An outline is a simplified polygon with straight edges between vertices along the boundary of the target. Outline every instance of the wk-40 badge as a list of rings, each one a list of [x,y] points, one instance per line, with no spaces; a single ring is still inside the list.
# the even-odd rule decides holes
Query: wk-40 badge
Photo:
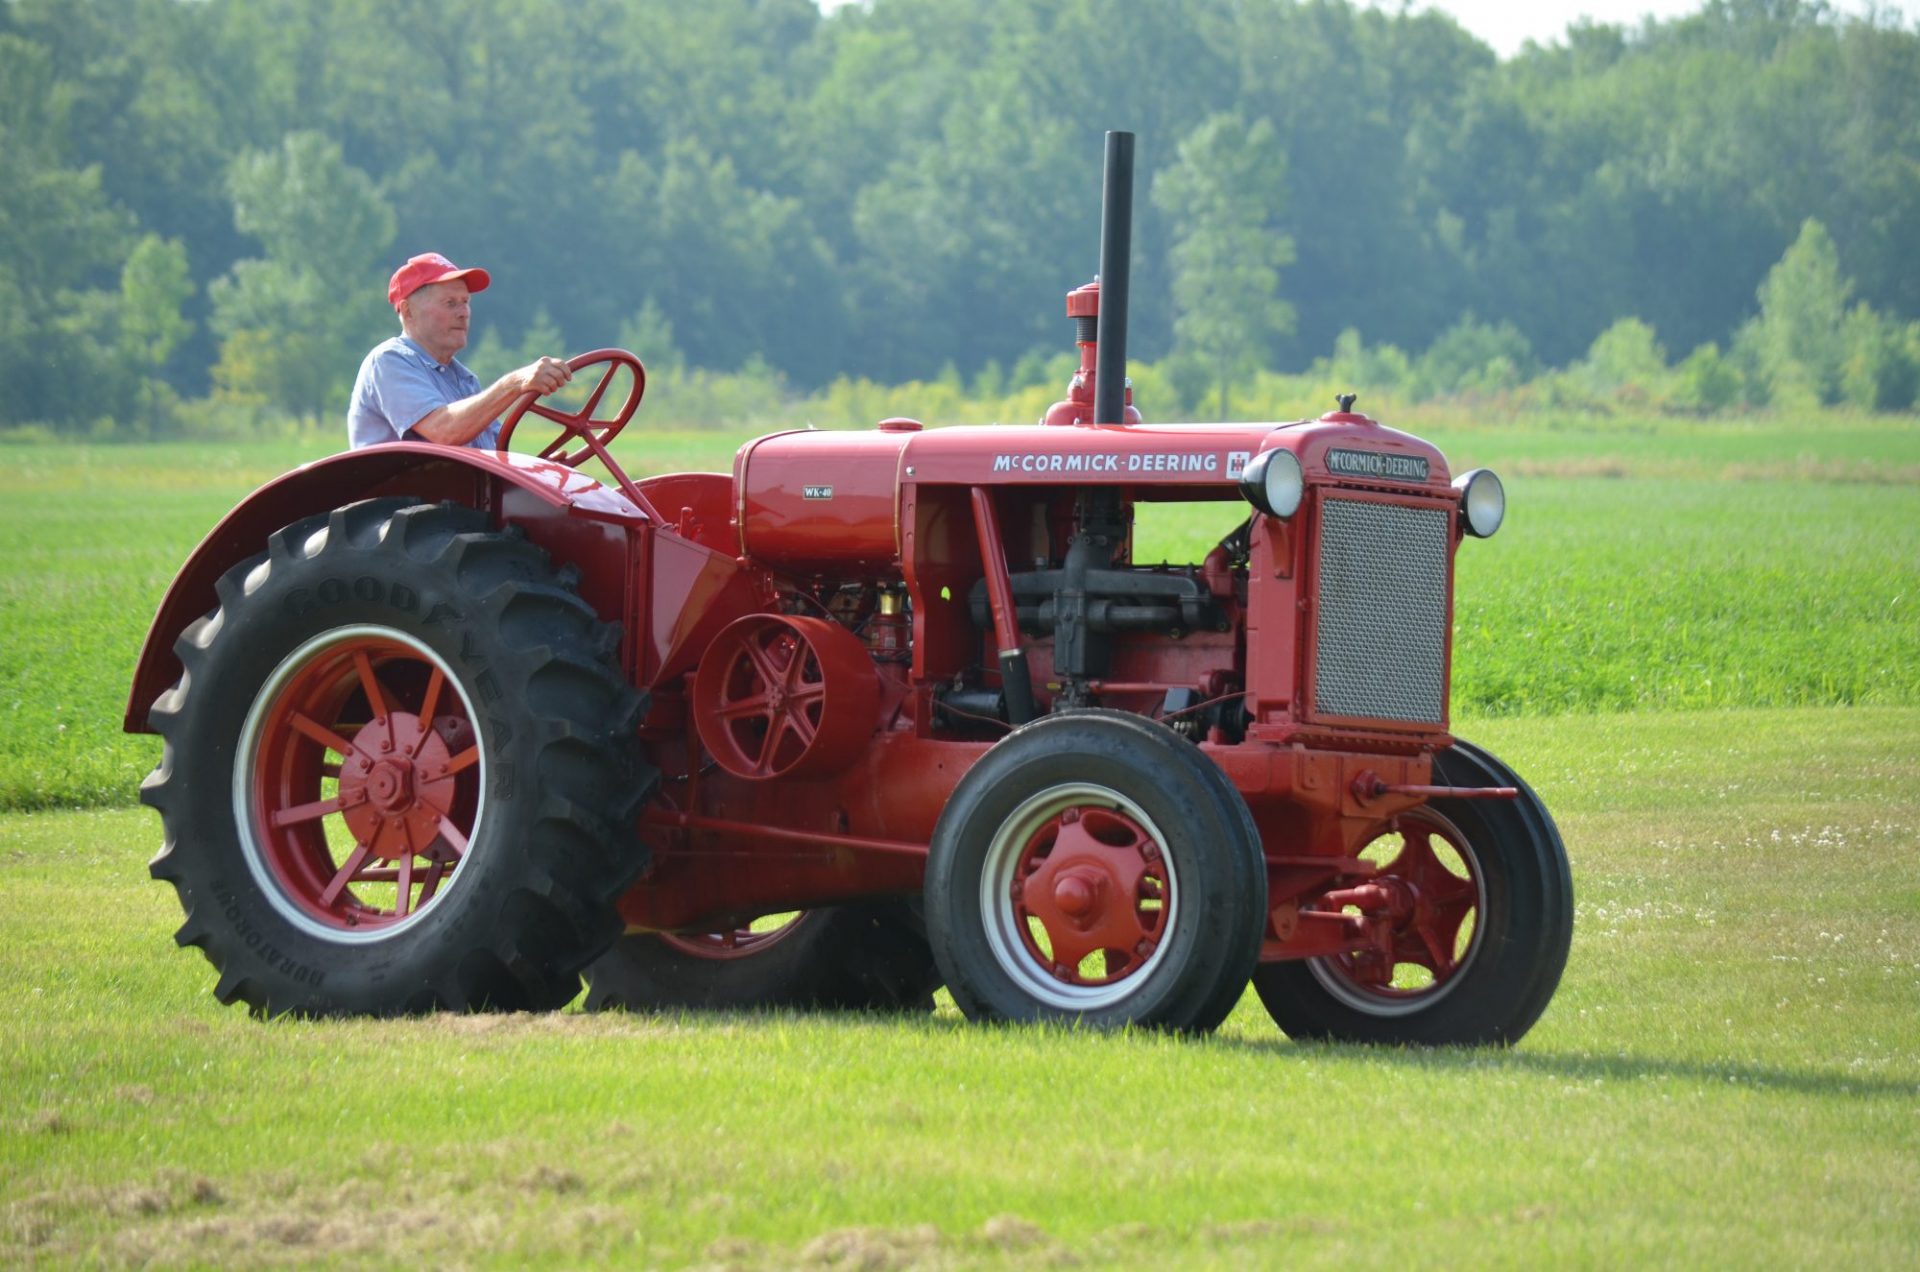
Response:
[[[1339,476],[1425,483],[1429,476],[1429,461],[1423,457],[1334,448],[1325,453],[1325,462],[1329,471]]]

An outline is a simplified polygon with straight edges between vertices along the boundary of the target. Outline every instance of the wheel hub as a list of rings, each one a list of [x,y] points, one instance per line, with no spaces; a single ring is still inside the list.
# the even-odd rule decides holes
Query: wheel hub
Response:
[[[1020,924],[1027,951],[1050,977],[1074,985],[1103,985],[1128,977],[1156,950],[1164,933],[1165,875],[1158,843],[1131,818],[1108,809],[1067,807],[1031,841],[1009,891],[1016,913],[1044,928],[1047,948],[1041,948],[1029,922]],[[1093,953],[1105,955],[1098,970],[1081,965]]]
[[[1107,888],[1106,876],[1087,869],[1077,869],[1060,873],[1054,884],[1053,899],[1056,907],[1078,925],[1084,927],[1091,926],[1099,917],[1098,910]]]
[[[398,711],[376,718],[360,730],[355,751],[341,763],[340,796],[349,831],[375,856],[387,862],[426,851],[438,836],[441,823],[452,807],[455,783],[448,773],[450,754],[441,731],[423,723],[416,715]]]

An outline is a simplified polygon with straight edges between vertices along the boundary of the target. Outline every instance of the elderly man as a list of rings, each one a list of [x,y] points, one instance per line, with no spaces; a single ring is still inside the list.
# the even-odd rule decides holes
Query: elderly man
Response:
[[[351,449],[399,440],[422,440],[449,445],[493,449],[497,446],[500,413],[524,392],[550,393],[572,378],[563,360],[547,357],[513,371],[483,390],[479,379],[453,356],[468,343],[471,294],[487,289],[491,276],[481,268],[459,269],[439,253],[414,256],[391,276],[388,295],[400,318],[402,334],[382,342],[367,355],[359,369],[348,412],[348,441]]]

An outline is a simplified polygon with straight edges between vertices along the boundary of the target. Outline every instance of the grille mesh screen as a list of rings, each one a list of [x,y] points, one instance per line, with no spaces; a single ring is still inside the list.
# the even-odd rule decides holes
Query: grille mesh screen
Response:
[[[1314,690],[1315,711],[1320,714],[1443,724],[1448,576],[1447,514],[1442,510],[1331,498],[1324,501],[1318,564],[1319,603]]]

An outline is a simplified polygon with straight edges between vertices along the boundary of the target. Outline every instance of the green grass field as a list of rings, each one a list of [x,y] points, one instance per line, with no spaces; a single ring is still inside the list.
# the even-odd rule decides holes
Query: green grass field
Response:
[[[170,891],[143,878],[158,826],[143,809],[0,818],[0,1262],[178,1265],[354,1262],[565,1266],[603,1257],[628,1265],[989,1266],[1034,1260],[1085,1265],[1520,1265],[1909,1266],[1920,1231],[1920,709],[1809,709],[1486,720],[1463,730],[1520,764],[1558,814],[1575,865],[1578,927],[1565,982],[1545,1018],[1517,1050],[1420,1053],[1288,1044],[1250,996],[1216,1038],[1198,1041],[967,1026],[949,1005],[925,1022],[800,1016],[435,1018],[427,1021],[263,1024],[213,1004],[205,961],[166,939],[179,918]]]
[[[1462,548],[1456,635],[1455,726],[1524,772],[1558,816],[1576,872],[1577,928],[1565,981],[1548,1013],[1517,1050],[1419,1053],[1289,1044],[1250,996],[1214,1039],[970,1027],[948,1003],[926,1021],[790,1015],[439,1018],[399,1022],[257,1022],[215,1004],[205,960],[171,946],[178,905],[143,869],[160,838],[157,817],[130,805],[158,742],[118,734],[126,678],[158,597],[189,548],[239,495],[332,443],[0,449],[0,1027],[0,1264],[301,1264],[784,1266],[1517,1265],[1909,1266],[1920,1241],[1920,432],[1914,423],[1650,425],[1511,431],[1445,421],[1434,433],[1458,468],[1491,463],[1509,479],[1510,519],[1500,538]],[[640,434],[624,453],[646,471],[724,466],[735,437]],[[1178,519],[1142,531],[1143,557],[1219,531]]]

